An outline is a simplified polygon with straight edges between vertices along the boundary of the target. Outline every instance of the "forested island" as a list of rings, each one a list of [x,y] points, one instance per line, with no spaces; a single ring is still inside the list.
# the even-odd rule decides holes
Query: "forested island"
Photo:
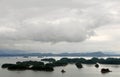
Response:
[[[120,58],[109,58],[105,59],[101,58],[96,58],[94,57],[90,59],[80,58],[71,58],[73,59],[69,58],[61,58],[60,60],[56,60],[53,58],[44,58],[39,61],[25,61],[21,62],[19,61],[14,64],[8,63],[3,64],[1,67],[3,68],[7,68],[9,70],[30,70],[45,71],[54,71],[54,67],[63,66],[65,66],[69,64],[75,64],[77,68],[83,68],[83,65],[81,64],[94,64],[97,69],[99,66],[99,64],[120,64]],[[109,72],[109,69],[102,69],[104,73],[105,71],[106,70]],[[46,61],[47,61],[47,63],[43,62]]]

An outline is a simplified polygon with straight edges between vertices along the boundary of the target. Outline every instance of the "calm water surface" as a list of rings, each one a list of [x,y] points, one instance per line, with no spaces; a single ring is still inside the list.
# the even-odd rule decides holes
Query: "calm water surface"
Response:
[[[0,68],[0,77],[120,77],[120,65],[102,65],[101,63],[100,68],[95,68],[94,65],[89,65],[83,64],[83,67],[85,68],[79,69],[78,70],[74,64],[70,64],[64,67],[57,67],[53,69],[56,69],[52,72],[36,71],[29,70],[21,71],[8,71],[10,70]],[[33,60],[40,61],[41,58],[33,57],[26,58],[18,57],[0,57],[0,66],[4,63],[15,63],[17,61],[24,61]],[[112,70],[112,72],[104,74],[103,74],[100,72],[101,68],[105,67],[103,68],[110,68],[108,69]],[[60,72],[62,68],[63,69],[67,72],[63,74]],[[55,57],[56,59],[60,59],[62,57]]]

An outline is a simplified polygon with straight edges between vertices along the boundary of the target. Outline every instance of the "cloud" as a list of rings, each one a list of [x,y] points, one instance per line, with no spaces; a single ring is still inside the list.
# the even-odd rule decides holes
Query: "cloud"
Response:
[[[75,13],[73,12],[75,11],[67,10],[67,11],[63,11],[65,12],[60,14],[63,14],[63,17],[62,17],[58,15],[57,16],[56,14],[57,18],[53,18],[49,16],[52,19],[46,18],[35,18],[22,20],[22,23],[21,21],[17,21],[17,23],[14,23],[14,21],[12,21],[12,26],[9,27],[9,23],[8,25],[7,23],[5,27],[1,26],[0,29],[1,27],[0,36],[1,36],[0,39],[5,39],[9,40],[7,39],[14,40],[31,40],[45,42],[60,42],[64,41],[69,42],[80,42],[85,40],[94,35],[94,29],[99,26],[94,24],[96,24],[99,22],[95,20],[92,20],[92,18],[87,18],[88,16],[83,17],[79,17],[79,16],[83,16]],[[64,16],[65,13],[71,13],[67,16]]]
[[[85,40],[88,39],[95,34],[94,29],[95,29],[108,23],[109,22],[111,22],[110,17],[111,17],[109,13],[105,13],[109,10],[107,9],[106,8],[106,12],[104,12],[105,9],[101,9],[102,5],[95,5],[96,7],[93,6],[89,7],[84,7],[85,5],[89,5],[91,4],[86,4],[84,5],[81,3],[83,5],[83,9],[82,7],[78,8],[58,7],[58,9],[53,10],[49,10],[47,14],[46,12],[47,11],[42,9],[46,7],[40,7],[36,6],[34,9],[34,7],[26,8],[21,8],[21,10],[18,6],[22,6],[20,5],[15,5],[11,5],[11,7],[14,6],[15,8],[13,8],[6,9],[8,12],[5,17],[1,18],[1,21],[0,21],[2,25],[0,27],[2,29],[4,25],[4,32],[0,32],[0,39],[13,40],[29,40],[45,42],[54,42],[52,43],[61,42],[80,42]],[[42,11],[43,14],[42,15],[41,13],[41,9]],[[16,7],[15,6],[17,6],[18,8],[16,9]],[[54,7],[50,7],[51,9]],[[100,7],[100,9],[97,8]],[[50,4],[51,6],[51,1]],[[17,1],[16,3],[18,3]],[[21,3],[20,1],[19,3]],[[8,5],[10,6],[10,4]],[[58,6],[60,6],[59,4]],[[83,2],[84,4],[84,1]],[[49,3],[48,4],[49,6]]]
[[[107,25],[108,26],[116,24],[119,25],[120,23],[120,11],[119,7],[120,1],[118,0],[99,0],[101,1],[95,0],[1,0],[0,3],[0,43],[1,43],[0,47],[4,48],[5,47],[10,47],[15,48],[15,46],[20,46],[24,46],[24,43],[26,43],[28,47],[28,44],[32,44],[33,49],[35,49],[34,44],[34,43],[38,42],[43,44],[43,43],[57,43],[64,42],[71,43],[71,45],[74,41],[76,43],[85,41],[88,39],[92,38],[97,40],[99,37],[96,36],[96,38],[92,36],[96,35],[96,29]],[[101,34],[101,38],[103,37]],[[46,48],[46,44],[45,44],[45,48]],[[109,29],[110,27],[106,28]]]

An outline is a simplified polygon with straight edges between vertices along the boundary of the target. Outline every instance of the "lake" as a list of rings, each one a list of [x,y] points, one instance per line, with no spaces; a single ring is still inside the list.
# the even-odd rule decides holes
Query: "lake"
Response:
[[[120,77],[120,65],[110,65],[100,64],[100,67],[99,68],[95,68],[94,65],[83,64],[83,68],[82,69],[78,69],[74,64],[70,64],[64,67],[55,67],[53,72],[37,71],[28,70],[22,71],[8,71],[10,70],[0,68],[0,77]],[[41,58],[35,57],[24,58],[22,57],[0,57],[0,66],[5,63],[14,63],[18,61],[26,61],[31,60],[36,61],[40,61]],[[104,74],[103,74],[100,72],[101,68],[108,68],[113,72],[111,72]],[[63,69],[67,72],[65,73],[61,73],[62,68]],[[62,57],[53,57],[56,59],[60,59]],[[88,59],[91,57],[87,57]],[[75,57],[70,57],[73,58]]]

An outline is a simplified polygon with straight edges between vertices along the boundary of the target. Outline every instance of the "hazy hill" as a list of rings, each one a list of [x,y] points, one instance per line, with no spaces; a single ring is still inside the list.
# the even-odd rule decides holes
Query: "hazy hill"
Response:
[[[96,52],[92,52],[80,53],[61,53],[57,54],[51,53],[30,53],[26,51],[16,50],[5,50],[1,49],[0,52],[0,56],[89,56],[94,57],[94,56],[98,57],[103,56],[120,56],[120,54],[116,54],[112,53],[112,54],[108,52],[109,53],[104,53],[100,51]]]

